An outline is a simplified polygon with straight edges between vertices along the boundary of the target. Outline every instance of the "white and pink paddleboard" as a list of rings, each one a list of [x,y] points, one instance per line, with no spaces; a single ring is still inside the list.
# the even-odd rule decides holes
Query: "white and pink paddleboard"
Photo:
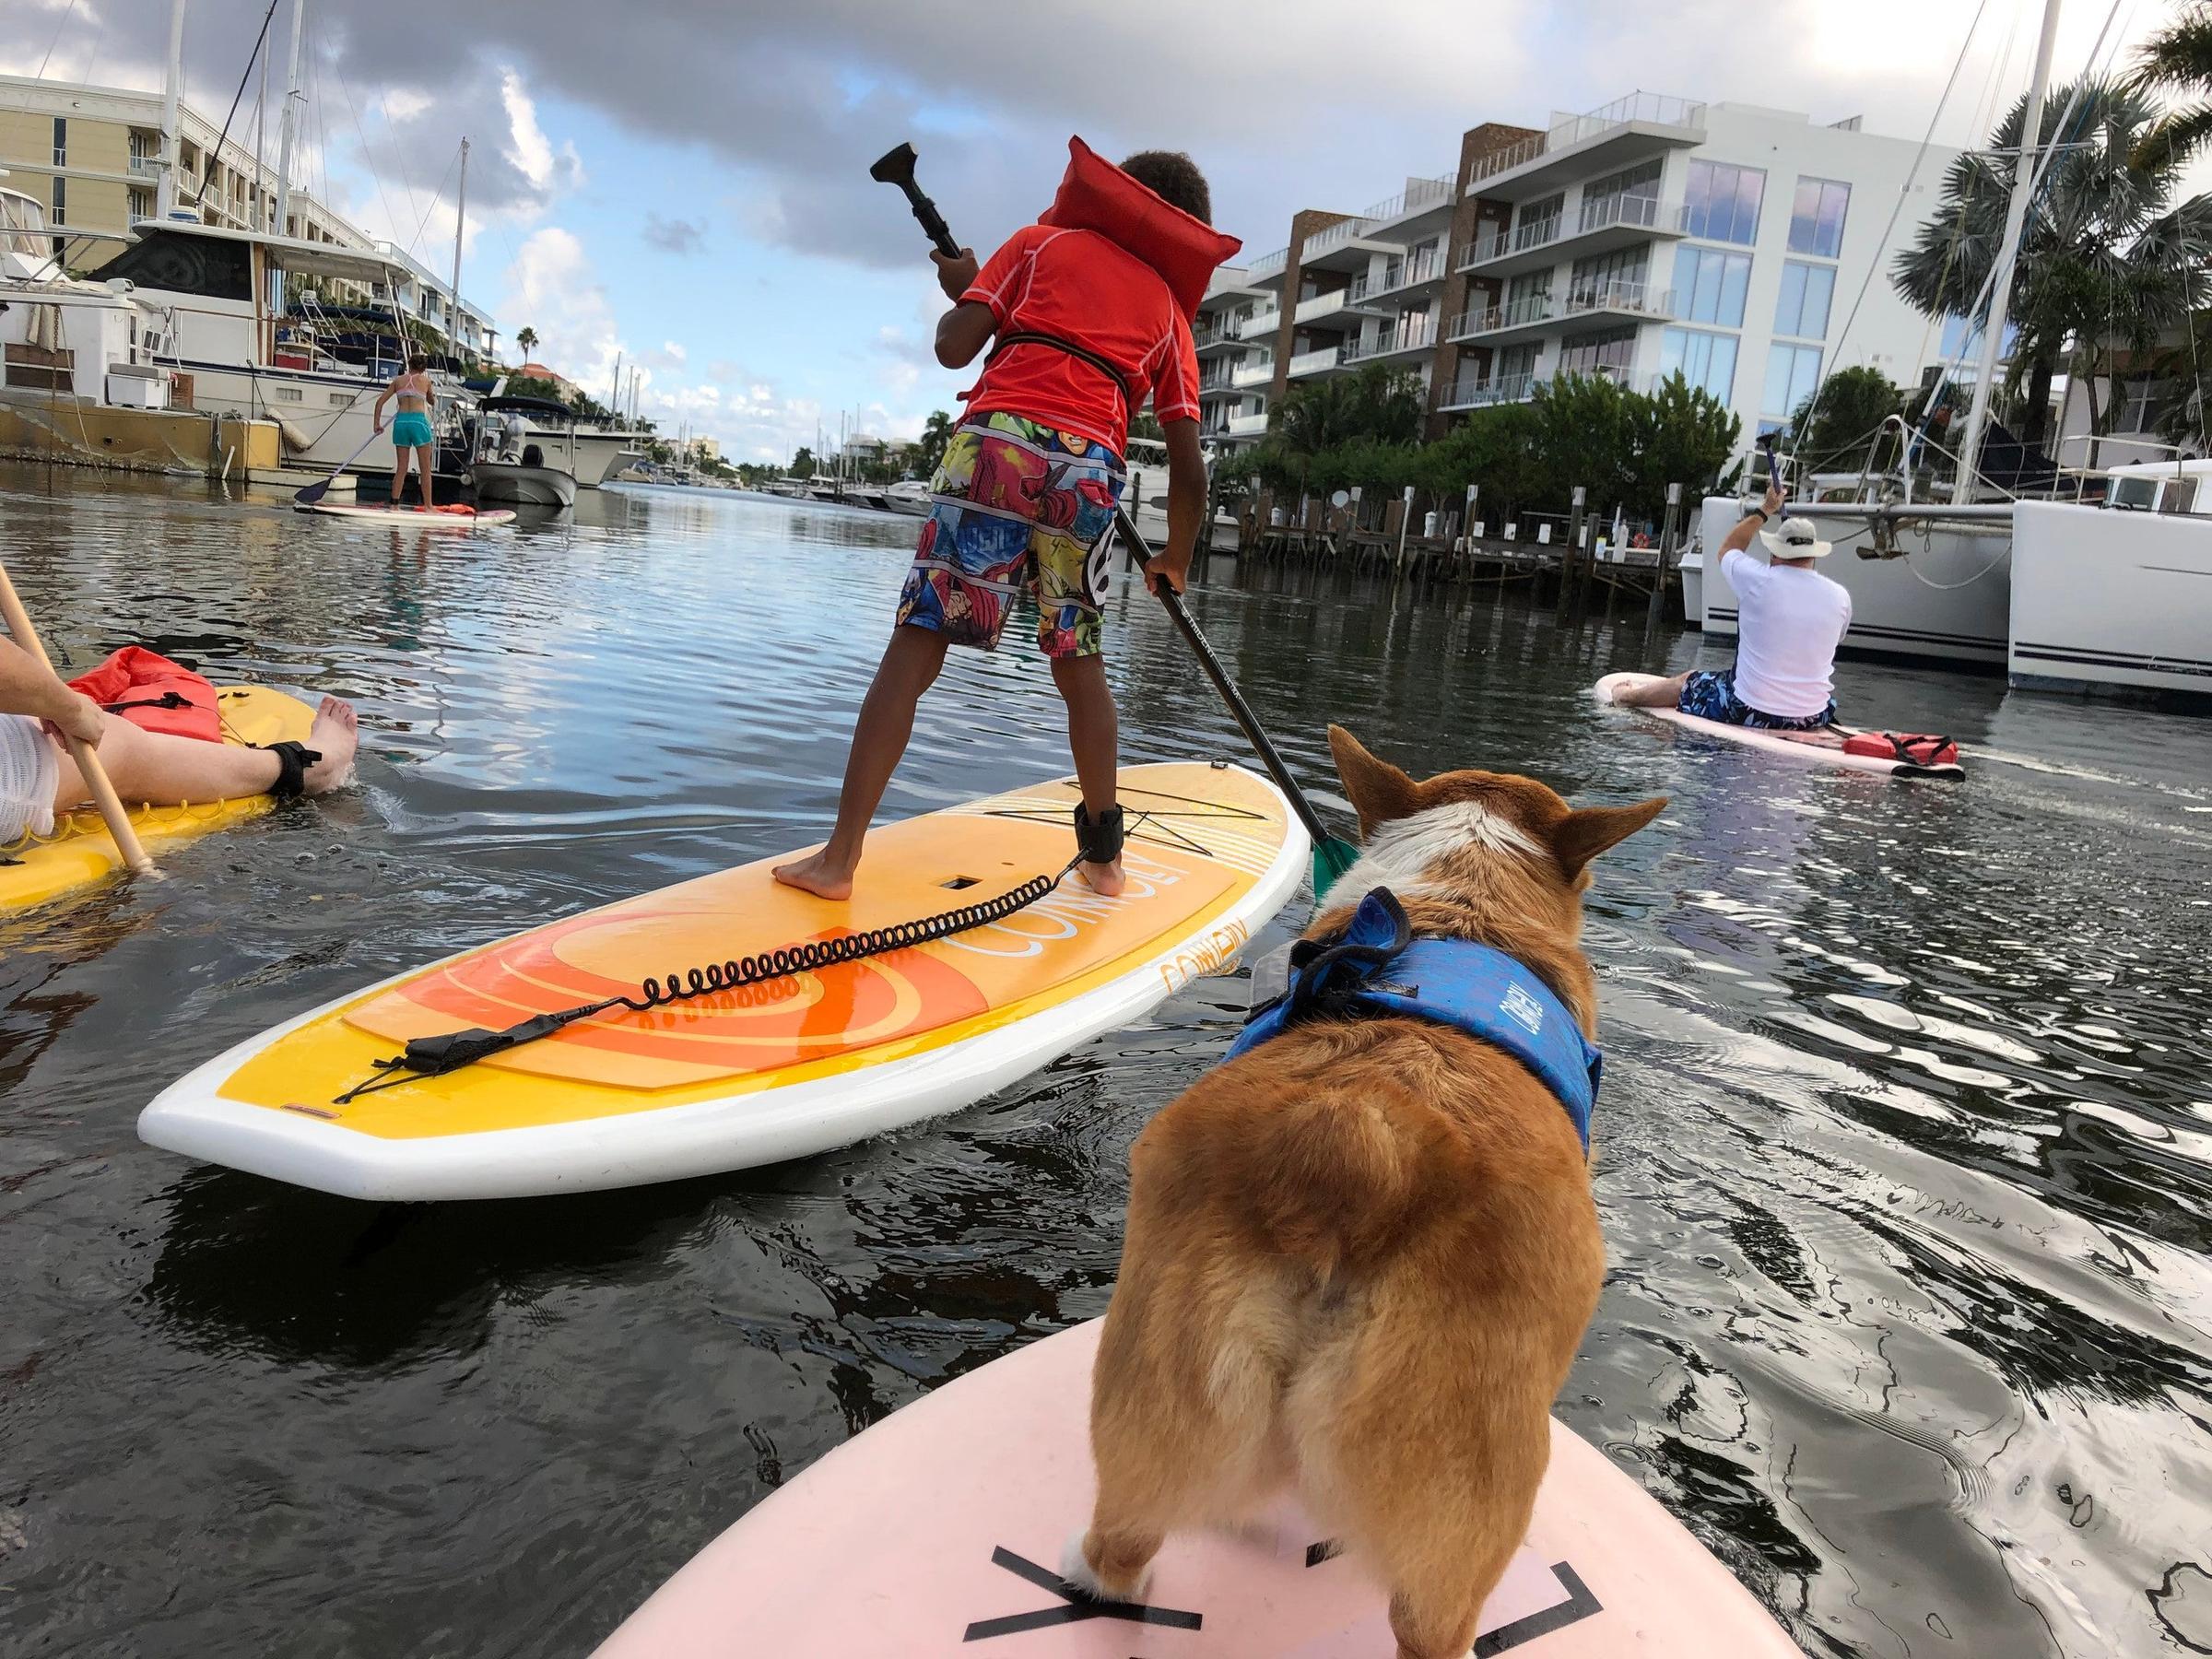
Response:
[[[512,522],[517,516],[512,510],[497,508],[475,508],[460,505],[440,507],[425,512],[416,508],[341,504],[322,501],[294,504],[297,512],[332,517],[383,523],[398,527],[421,530],[465,530]]]
[[[1797,733],[1739,726],[1708,720],[1670,708],[1637,707],[1636,712],[1727,741],[1813,764],[1826,765],[1897,778],[1957,782],[1965,778],[1964,767],[1953,762],[1924,766],[1896,758],[1849,753],[1843,747],[1845,737],[1858,734],[1840,726]],[[1594,694],[1601,703],[1616,704],[1617,693],[1665,677],[1632,671],[1604,676],[1594,687]]]
[[[1385,1659],[1394,1652],[1385,1590],[1288,1505],[1244,1535],[1201,1534],[1170,1539],[1140,1605],[1082,1601],[1057,1574],[1067,1539],[1087,1523],[1094,1488],[1088,1430],[1090,1372],[1100,1326],[1094,1321],[1031,1344],[908,1406],[823,1459],[728,1529],[658,1591],[598,1650],[598,1659]],[[1554,1421],[1550,1464],[1529,1535],[1485,1611],[1476,1653],[1543,1659],[1802,1659],[1800,1649],[1717,1559],[1602,1453]]]

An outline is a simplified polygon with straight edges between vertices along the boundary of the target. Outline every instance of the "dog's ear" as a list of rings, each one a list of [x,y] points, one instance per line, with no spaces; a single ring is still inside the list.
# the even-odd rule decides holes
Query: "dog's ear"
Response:
[[[1348,798],[1358,813],[1362,839],[1369,839],[1378,826],[1407,816],[1417,809],[1418,786],[1402,770],[1372,755],[1347,729],[1332,724],[1328,730],[1328,739],[1336,769]]]
[[[1570,882],[1575,879],[1590,861],[1655,819],[1670,803],[1662,796],[1630,806],[1582,808],[1570,811],[1552,827],[1549,839],[1556,858]]]

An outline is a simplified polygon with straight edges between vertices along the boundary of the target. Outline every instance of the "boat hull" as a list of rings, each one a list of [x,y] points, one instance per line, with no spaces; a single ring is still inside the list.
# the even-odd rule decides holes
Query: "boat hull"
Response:
[[[2212,517],[2123,512],[2058,503],[2021,502],[2016,509],[2015,568],[2006,666],[2011,684],[2027,688],[2165,694],[2212,699]]]
[[[472,467],[472,478],[477,498],[482,500],[558,508],[572,507],[577,493],[578,478],[573,475],[547,467],[479,461]]]

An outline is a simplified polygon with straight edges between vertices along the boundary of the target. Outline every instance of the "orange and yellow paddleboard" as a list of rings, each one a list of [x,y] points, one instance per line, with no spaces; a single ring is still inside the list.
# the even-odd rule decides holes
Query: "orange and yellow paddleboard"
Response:
[[[1053,893],[1003,919],[935,942],[638,1012],[618,1008],[440,1077],[379,1072],[411,1040],[471,1030],[500,1030],[540,1015],[635,992],[646,977],[906,923],[982,902],[1057,871],[1073,853],[1074,781],[1064,778],[875,830],[853,898],[834,903],[773,883],[770,858],[571,917],[411,972],[302,1016],[207,1063],[164,1091],[140,1116],[146,1141],[189,1156],[350,1196],[392,1200],[492,1197],[643,1184],[802,1157],[970,1104],[1096,1034],[1135,1018],[1194,978],[1224,969],[1299,886],[1309,841],[1273,784],[1238,767],[1194,763],[1125,769],[1121,797],[1130,819],[1125,894],[1102,900],[1072,875]]]

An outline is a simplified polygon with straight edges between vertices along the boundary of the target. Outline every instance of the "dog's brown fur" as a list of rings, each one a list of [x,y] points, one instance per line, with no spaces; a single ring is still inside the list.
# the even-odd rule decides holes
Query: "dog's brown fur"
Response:
[[[1133,1597],[1167,1531],[1244,1520],[1275,1492],[1294,1486],[1314,1515],[1364,1555],[1392,1588],[1391,1618],[1402,1659],[1444,1659],[1470,1649],[1480,1610],[1526,1530],[1548,1455],[1548,1414],[1599,1295],[1604,1254],[1583,1147],[1563,1107],[1518,1061],[1465,1033],[1415,1019],[1304,1023],[1203,1077],[1149,1124],[1134,1147],[1126,1242],[1096,1366],[1091,1426],[1100,1494],[1075,1571],[1107,1597]],[[1519,776],[1460,771],[1417,782],[1334,727],[1330,744],[1364,835],[1439,805],[1477,801],[1534,842],[1533,854],[1469,841],[1429,862],[1423,893],[1405,902],[1417,936],[1470,938],[1513,955],[1550,986],[1594,1038],[1594,979],[1577,944],[1588,861],[1652,820],[1666,803],[1573,811],[1547,787]],[[1318,916],[1308,936],[1341,933],[1350,911],[1342,905]]]

